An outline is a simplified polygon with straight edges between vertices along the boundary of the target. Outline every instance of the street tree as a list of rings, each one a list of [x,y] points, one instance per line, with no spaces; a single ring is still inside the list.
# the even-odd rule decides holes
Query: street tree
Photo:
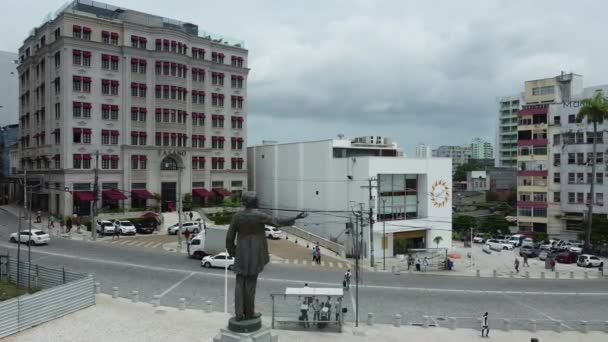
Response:
[[[590,197],[588,200],[588,212],[587,227],[585,241],[585,249],[590,249],[593,216],[594,196],[596,168],[597,136],[597,125],[603,123],[604,119],[608,119],[608,103],[604,100],[602,91],[598,91],[594,97],[581,100],[581,107],[576,118],[579,123],[586,119],[588,123],[593,123],[593,149],[592,160],[587,163],[591,163],[592,171],[591,169],[590,190]]]
[[[438,249],[439,243],[444,239],[440,236],[436,236],[433,240],[434,243],[436,243]]]

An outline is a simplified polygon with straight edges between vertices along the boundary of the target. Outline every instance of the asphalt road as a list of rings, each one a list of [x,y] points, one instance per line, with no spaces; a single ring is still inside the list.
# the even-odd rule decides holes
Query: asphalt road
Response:
[[[552,320],[575,320],[608,321],[608,280],[504,279],[425,275],[416,275],[363,272],[359,295],[360,319],[364,320],[368,312],[374,313],[378,322],[390,322],[394,314],[401,313],[407,322],[421,322],[424,315],[433,317],[462,317],[476,324],[473,319],[488,311],[493,318]],[[185,297],[189,308],[203,308],[207,300],[212,301],[215,310],[224,310],[224,269],[201,269],[200,261],[188,258],[181,254],[168,252],[161,249],[140,248],[115,244],[74,241],[55,237],[48,246],[32,246],[32,262],[40,265],[93,274],[100,283],[102,292],[110,294],[113,286],[119,287],[121,296],[127,297],[131,290],[138,290],[142,301],[150,301],[155,294],[161,295],[162,305],[177,306],[180,298]],[[285,287],[300,287],[307,282],[312,287],[341,286],[343,270],[298,265],[269,264],[259,278],[256,301],[259,311],[270,316],[272,304],[270,294],[284,292]],[[17,230],[17,218],[0,209],[0,253],[16,256],[17,245],[8,242],[9,233]],[[295,300],[285,302],[281,297],[275,304],[277,315],[297,318],[299,303]],[[346,319],[352,321],[354,314],[355,290],[352,286],[345,297],[345,304],[349,310]],[[233,275],[229,274],[228,279],[229,298],[228,309],[232,312]],[[22,245],[22,258],[27,261],[27,247]],[[435,321],[441,325],[441,318]]]

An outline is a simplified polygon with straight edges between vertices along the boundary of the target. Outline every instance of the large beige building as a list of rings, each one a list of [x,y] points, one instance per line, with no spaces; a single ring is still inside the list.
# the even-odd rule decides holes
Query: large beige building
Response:
[[[98,164],[99,184],[99,208],[112,208],[120,206],[135,208],[158,205],[152,198],[153,193],[161,193],[163,209],[176,208],[178,196],[188,193],[199,199],[212,195],[225,196],[246,188],[246,155],[245,151],[247,110],[247,51],[242,42],[203,32],[193,24],[95,2],[86,4],[73,1],[40,27],[35,28],[19,50],[20,60],[19,67],[20,170],[27,169],[28,175],[42,180],[43,188],[33,195],[34,206],[56,213],[89,215],[94,192],[94,169]]]

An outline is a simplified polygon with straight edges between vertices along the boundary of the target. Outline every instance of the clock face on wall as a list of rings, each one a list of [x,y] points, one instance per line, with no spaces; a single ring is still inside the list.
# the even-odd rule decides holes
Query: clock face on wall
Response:
[[[441,208],[448,204],[450,194],[449,189],[447,182],[442,180],[438,180],[432,185],[430,193],[430,199],[434,207]]]

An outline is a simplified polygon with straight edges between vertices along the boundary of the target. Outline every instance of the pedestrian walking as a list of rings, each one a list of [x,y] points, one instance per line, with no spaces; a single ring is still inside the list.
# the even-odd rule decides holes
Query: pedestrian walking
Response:
[[[414,266],[414,258],[410,253],[408,256],[407,262],[408,268],[408,272],[410,269],[410,268]]]
[[[189,214],[190,221],[194,220],[193,219],[193,215],[194,216],[192,211],[190,211]]]
[[[186,231],[184,233],[186,240],[186,242],[189,242],[191,234],[189,230],[187,228]]]
[[[519,273],[519,267],[520,263],[518,259],[519,258],[515,258],[514,265],[516,272],[517,273]]]
[[[344,275],[343,285],[346,290],[349,290],[350,285],[351,273],[350,269],[347,269],[347,270]]]
[[[312,262],[315,263],[317,262],[317,251],[315,247],[313,245],[312,252]]]
[[[487,312],[482,316],[481,321],[481,335],[482,337],[489,337],[489,329],[488,316],[488,312]],[[485,336],[484,335],[484,330],[485,332]]]
[[[70,217],[68,217],[68,219],[66,221],[66,232],[69,233],[71,232],[72,225],[72,221]]]
[[[416,269],[416,271],[421,271],[421,260],[418,258],[416,261],[415,265]]]
[[[112,235],[112,240],[119,239],[120,235],[120,231],[119,229],[115,227],[113,237]]]
[[[424,257],[423,262],[423,271],[426,272],[428,268],[428,258],[426,257]]]
[[[317,244],[316,248],[317,258],[317,264],[321,265],[321,253],[320,248]]]
[[[525,255],[523,257],[523,266],[525,267],[529,267],[528,261],[528,257],[529,256]]]
[[[52,214],[49,217],[49,228],[54,228],[54,224],[55,218]]]
[[[319,302],[318,298],[313,302],[312,306],[313,312],[313,323],[318,321],[320,318],[320,314],[322,307],[321,303]]]
[[[340,321],[341,305],[341,298],[339,297],[336,302],[335,305],[335,319],[337,322]]]
[[[306,300],[304,300],[300,306],[300,310],[301,314],[299,320],[302,321],[303,326],[306,328],[310,327],[310,325],[308,315],[309,307]]]
[[[551,269],[552,272],[556,272],[555,271],[556,262],[555,259],[552,258],[550,261],[550,265]]]
[[[76,216],[75,220],[73,222],[74,224],[77,228],[77,233],[81,234],[81,226],[80,217],[78,217],[75,213]]]
[[[41,223],[41,217],[42,213],[41,210],[37,210],[36,217],[36,223]]]

